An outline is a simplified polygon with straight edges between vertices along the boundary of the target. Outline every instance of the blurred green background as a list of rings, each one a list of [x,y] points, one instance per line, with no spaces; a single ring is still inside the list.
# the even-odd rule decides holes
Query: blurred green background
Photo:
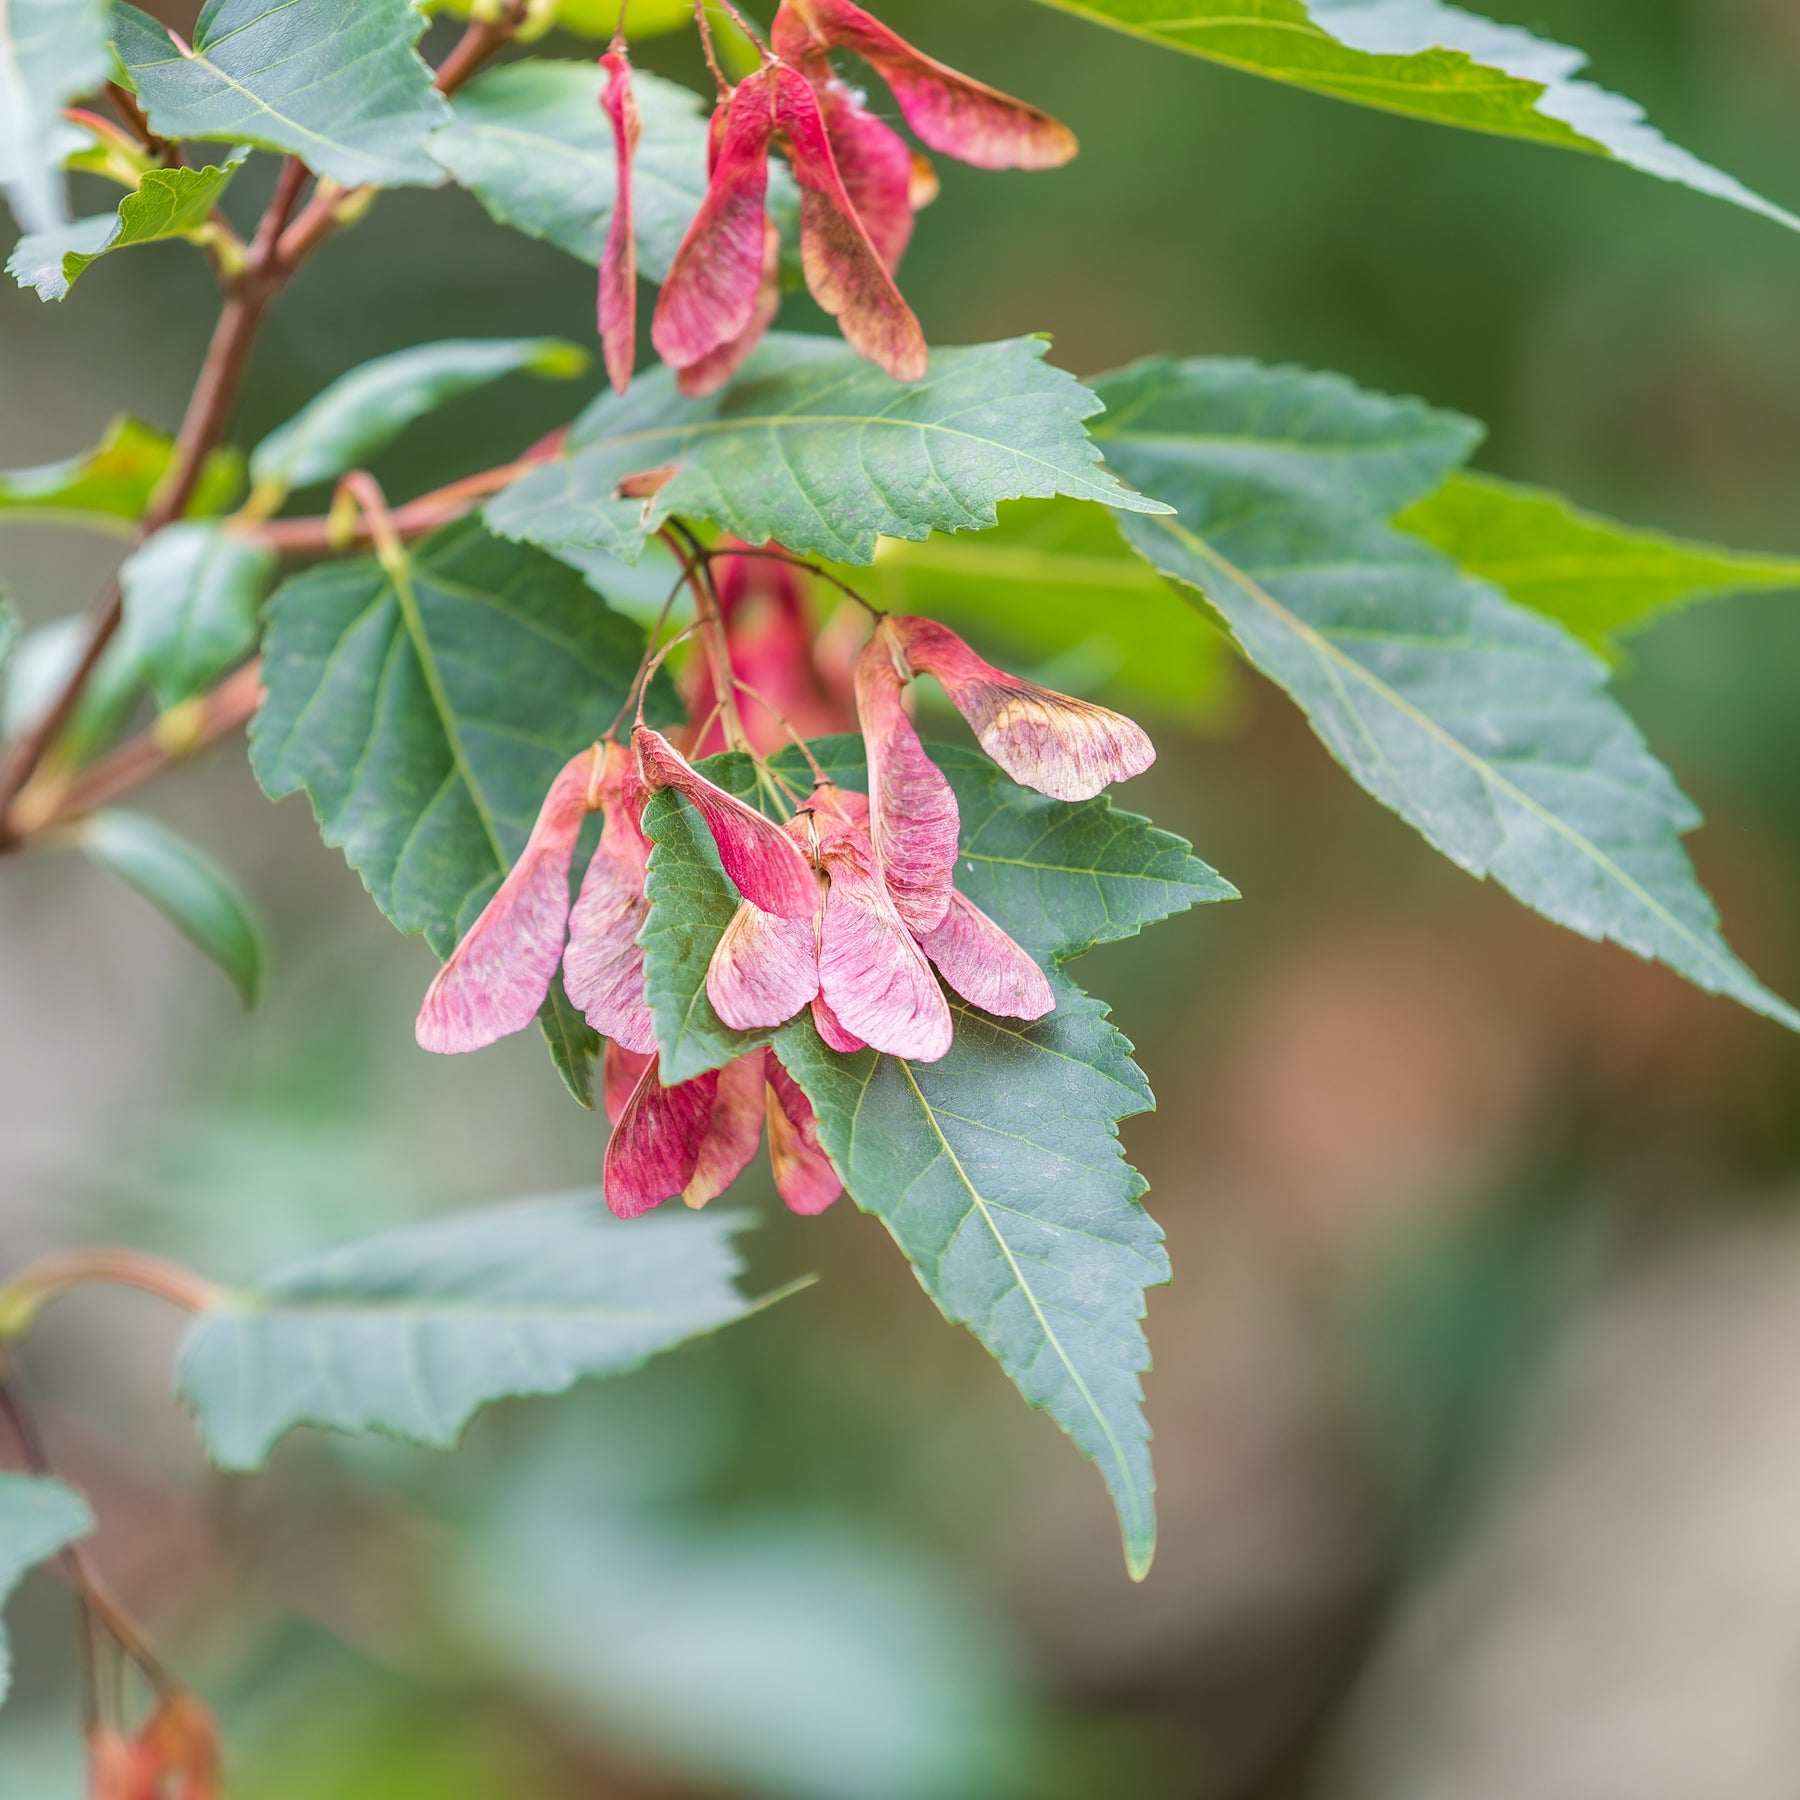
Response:
[[[1800,1049],[1774,1027],[1544,923],[1445,865],[1338,773],[1282,696],[1244,676],[1158,725],[1163,759],[1126,799],[1194,842],[1245,894],[1090,957],[1081,970],[1140,1049],[1161,1110],[1124,1128],[1178,1270],[1149,1306],[1163,1545],[1149,1583],[1128,1584],[1099,1481],[966,1336],[943,1326],[880,1228],[845,1204],[801,1222],[747,1182],[757,1279],[821,1272],[806,1294],[631,1379],[485,1414],[456,1458],[301,1438],[253,1480],[208,1474],[168,1394],[169,1320],[129,1295],[62,1302],[27,1352],[58,1460],[97,1500],[100,1560],[227,1719],[241,1800],[610,1800],[743,1795],[798,1800],[1287,1800],[1772,1800],[1800,1782],[1800,1218]],[[1613,167],[1357,112],[1175,57],[1022,0],[890,0],[890,21],[936,54],[1052,108],[1080,132],[1084,155],[1053,175],[987,175],[948,164],[902,277],[934,341],[1048,330],[1064,365],[1088,373],[1152,352],[1244,354],[1329,368],[1486,419],[1485,465],[1645,524],[1800,553],[1800,241],[1759,220]],[[0,882],[0,1256],[104,1238],[166,1248],[223,1277],[424,1212],[595,1181],[604,1126],[570,1106],[530,1041],[447,1063],[415,1052],[410,1023],[431,959],[385,926],[299,802],[268,808],[231,749],[147,799],[237,869],[273,923],[276,968],[266,1007],[246,1019],[212,970],[134,899],[73,858],[31,857]],[[1623,695],[1710,820],[1693,847],[1737,944],[1778,990],[1800,994],[1800,613],[1780,595],[1699,607],[1633,642]],[[427,336],[592,332],[593,273],[499,227],[450,190],[396,195],[311,264],[271,317],[237,434],[250,442],[346,367]],[[1574,44],[1675,139],[1790,206],[1800,199],[1800,13],[1786,0],[1488,0],[1487,12]],[[0,296],[0,466],[75,453],[120,409],[173,426],[214,315],[203,262],[179,245],[107,261],[63,307]],[[12,1610],[19,1691],[0,1719],[0,1800],[75,1796],[73,1644],[66,1595],[39,1577]],[[516,383],[460,403],[377,465],[397,497],[507,456],[572,410],[567,389]],[[0,534],[0,577],[32,620],[85,608],[117,546],[21,525]],[[692,39],[671,38],[642,60],[693,79]]]

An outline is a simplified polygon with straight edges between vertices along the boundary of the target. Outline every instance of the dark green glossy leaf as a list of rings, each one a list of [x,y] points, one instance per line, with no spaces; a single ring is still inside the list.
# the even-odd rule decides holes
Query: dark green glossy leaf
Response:
[[[403,579],[394,578],[372,556],[320,566],[283,585],[271,601],[263,664],[268,697],[251,730],[251,764],[271,797],[307,791],[327,842],[343,848],[384,914],[403,932],[422,932],[441,956],[456,943],[460,919],[478,890],[490,891],[522,849],[550,781],[568,758],[600,737],[623,703],[644,646],[640,628],[607,609],[573,571],[540,552],[495,538],[464,521],[415,546]],[[651,711],[667,721],[669,704],[660,693]]]
[[[564,455],[525,476],[487,506],[488,521],[502,534],[551,546],[586,545],[635,561],[648,534],[672,516],[707,520],[754,543],[774,538],[795,551],[868,564],[879,536],[921,540],[933,531],[983,530],[995,524],[1000,500],[1066,494],[1126,510],[1156,512],[1161,506],[1121,486],[1103,466],[1083,424],[1098,408],[1092,393],[1044,359],[1046,342],[1029,338],[934,352],[926,379],[911,385],[896,382],[835,339],[776,332],[763,342],[728,389],[704,399],[683,398],[666,368],[637,379],[626,396],[605,393],[576,421]],[[649,501],[617,499],[616,488],[625,475],[673,466],[678,470]]]
[[[1051,4],[1167,46],[1319,93],[1416,118],[1599,155],[1800,228],[1800,219],[1662,138],[1636,104],[1575,77],[1587,60],[1582,53],[1436,0],[1048,0]]]
[[[571,1097],[587,1111],[595,1110],[594,1070],[603,1048],[602,1040],[565,994],[560,973],[554,979],[538,1020],[555,1068]]]
[[[94,1530],[92,1515],[83,1499],[54,1480],[0,1472],[0,1609],[4,1608],[25,1573]],[[0,1624],[0,1701],[4,1700],[10,1687],[11,1663],[4,1627]]]
[[[203,690],[245,656],[255,643],[261,604],[276,563],[274,553],[252,538],[237,535],[221,524],[190,522],[169,526],[151,536],[122,566],[120,576],[124,606],[122,636],[161,706],[168,708]]]
[[[42,301],[64,300],[76,279],[97,259],[117,250],[170,238],[202,239],[214,208],[243,158],[243,152],[219,166],[158,168],[145,172],[138,188],[124,196],[113,213],[93,216],[20,239],[6,266],[21,287],[34,287]]]
[[[525,372],[549,379],[570,379],[583,373],[589,363],[586,351],[560,338],[458,339],[424,344],[366,362],[332,382],[303,409],[262,440],[251,453],[249,468],[255,485],[280,492],[330,479],[365,462],[415,421],[452,400],[512,373]]]
[[[502,1397],[562,1392],[583,1376],[623,1373],[690,1338],[716,1330],[757,1309],[736,1288],[743,1264],[729,1241],[746,1221],[742,1214],[672,1212],[622,1225],[592,1195],[496,1208],[412,1225],[298,1263],[224,1296],[219,1307],[191,1326],[180,1352],[178,1381],[215,1461],[232,1470],[259,1467],[286,1432],[303,1423],[343,1432],[378,1432],[439,1447],[450,1446],[478,1407]]]
[[[1117,1122],[1154,1105],[1149,1089],[1103,1007],[1057,974],[1055,1012],[1033,1025],[997,1021],[953,1001],[957,1032],[950,1054],[935,1064],[913,1064],[867,1051],[847,1057],[825,1049],[807,1017],[781,1029],[775,1048],[816,1108],[820,1137],[858,1206],[882,1219],[947,1319],[969,1326],[1033,1405],[1047,1410],[1100,1469],[1118,1509],[1129,1571],[1137,1579],[1147,1573],[1155,1542],[1153,1482],[1140,1381],[1151,1360],[1142,1328],[1144,1289],[1170,1279],[1160,1230],[1138,1202],[1146,1183],[1122,1158]]]
[[[1579,508],[1554,493],[1473,474],[1459,474],[1395,519],[1399,527],[1444,551],[1471,574],[1492,582],[1518,603],[1557,621],[1598,650],[1611,650],[1613,638],[1694,601],[1758,589],[1800,589],[1800,557],[1757,556],[1633,528]]]
[[[141,814],[115,809],[92,815],[75,828],[75,841],[90,855],[157,908],[229,977],[247,1009],[254,1006],[260,994],[264,969],[263,934],[253,907],[231,875],[216,861],[160,823]]]
[[[1129,478],[1179,504],[1178,518],[1123,522],[1129,539],[1151,563],[1222,613],[1251,659],[1301,703],[1321,738],[1355,778],[1464,869],[1496,879],[1527,904],[1589,938],[1613,940],[1788,1025],[1800,1020],[1732,956],[1679,839],[1699,818],[1605,688],[1606,667],[1556,625],[1518,606],[1386,520],[1442,483],[1476,435],[1469,422],[1356,390],[1340,378],[1238,363],[1153,361],[1099,383],[1118,425],[1102,436],[1108,454]]]
[[[184,55],[161,24],[129,4],[115,4],[111,34],[118,59],[156,131],[167,137],[240,142],[299,157],[316,172],[346,185],[438,185],[443,174],[424,151],[425,139],[448,116],[428,69],[414,48],[426,22],[407,0],[207,0],[195,28],[190,55]]]
[[[68,221],[61,162],[82,141],[84,135],[61,119],[59,109],[99,87],[109,76],[105,0],[7,0],[0,7],[0,181],[23,233],[51,230]]]
[[[79,456],[32,468],[0,473],[0,519],[21,518],[76,524],[126,534],[146,510],[173,457],[172,440],[132,417],[115,418],[99,446]],[[241,480],[241,460],[236,452],[220,451],[210,457],[188,514],[203,517],[223,510],[234,498]]]

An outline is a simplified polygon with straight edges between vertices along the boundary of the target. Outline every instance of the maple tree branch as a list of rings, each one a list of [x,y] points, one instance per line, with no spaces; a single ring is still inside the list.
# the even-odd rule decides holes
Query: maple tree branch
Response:
[[[169,471],[139,524],[133,542],[140,542],[185,512],[235,401],[262,316],[292,269],[279,258],[280,239],[311,173],[301,161],[287,160],[249,248],[244,269],[228,283],[228,292],[178,433]],[[76,663],[44,714],[0,755],[0,851],[15,848],[19,840],[8,822],[12,806],[71,716],[122,619],[122,589],[116,575],[101,596]]]

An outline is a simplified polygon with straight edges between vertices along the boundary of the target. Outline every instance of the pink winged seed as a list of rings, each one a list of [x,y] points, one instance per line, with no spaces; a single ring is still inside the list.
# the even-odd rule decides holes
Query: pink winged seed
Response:
[[[569,913],[568,877],[575,844],[588,813],[597,767],[597,745],[570,759],[552,783],[523,852],[495,894],[430,984],[415,1025],[417,1042],[428,1051],[451,1054],[477,1050],[529,1025],[542,1005],[562,954]]]
[[[917,381],[927,372],[928,351],[923,331],[895,284],[846,191],[831,148],[818,98],[802,74],[776,63],[769,70],[775,89],[775,114],[801,190],[801,256],[808,287],[823,310],[835,316],[849,346],[901,381]]]
[[[1040,967],[1001,927],[960,893],[955,893],[943,923],[920,939],[921,946],[952,989],[972,1004],[991,1014],[1028,1020],[1040,1018],[1054,1010],[1054,995]]]
[[[982,659],[970,646],[940,623],[915,617],[893,617],[884,623],[898,634],[913,672],[933,674],[976,733],[984,749],[1014,779],[1051,797],[1072,802],[1091,798],[1110,784],[1140,774],[1155,761],[1154,745],[1141,727],[1123,715],[1010,675]]]
[[[770,79],[759,73],[742,81],[729,98],[705,197],[676,254],[653,315],[652,340],[661,358],[678,370],[690,369],[740,338],[752,324],[764,286],[767,235],[765,211],[770,143],[776,125]]]
[[[784,0],[775,25],[775,45],[780,55],[795,61],[808,49],[804,31],[818,48],[846,48],[872,65],[884,77],[909,125],[929,147],[983,169],[1044,169],[1067,163],[1079,149],[1074,134],[1048,114],[931,59],[850,0]]]
[[[718,1083],[711,1117],[693,1175],[682,1191],[683,1200],[697,1209],[726,1191],[757,1153],[764,1124],[765,1052],[759,1048],[737,1059],[718,1072]]]
[[[949,905],[960,830],[958,804],[947,780],[925,752],[902,700],[906,678],[893,660],[885,630],[879,628],[860,654],[855,673],[856,702],[868,759],[871,837],[895,905],[909,929],[923,934],[940,924]]]
[[[683,1192],[696,1176],[713,1115],[720,1077],[716,1069],[669,1088],[661,1084],[658,1064],[654,1060],[644,1068],[615,1125],[603,1162],[603,1188],[609,1208],[621,1219],[636,1218]]]
[[[641,725],[632,736],[643,780],[649,788],[671,787],[697,809],[712,835],[725,870],[743,897],[761,910],[787,918],[809,918],[817,906],[817,887],[813,871],[794,842],[780,826],[699,775],[660,733]]]
[[[612,50],[599,59],[609,78],[600,102],[612,125],[617,175],[615,203],[600,266],[598,319],[605,364],[612,387],[619,393],[627,391],[636,357],[637,278],[633,199],[634,158],[641,136],[641,119],[632,86],[630,62],[622,50]]]
[[[842,1183],[819,1143],[816,1118],[809,1100],[784,1067],[771,1054],[767,1063],[767,1116],[771,1165],[778,1191],[792,1212],[811,1217],[823,1212],[842,1193]]]

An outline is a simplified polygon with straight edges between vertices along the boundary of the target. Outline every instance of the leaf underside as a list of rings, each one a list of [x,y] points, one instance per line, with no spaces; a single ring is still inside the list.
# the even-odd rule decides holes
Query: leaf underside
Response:
[[[621,1225],[590,1195],[502,1207],[402,1228],[307,1260],[230,1295],[225,1309],[196,1320],[182,1343],[177,1382],[215,1461],[232,1470],[259,1467],[284,1433],[304,1423],[344,1432],[378,1432],[442,1448],[452,1444],[477,1408],[500,1397],[559,1393],[584,1376],[626,1372],[662,1351],[743,1317],[756,1308],[736,1290],[742,1264],[730,1241],[746,1222],[745,1214],[676,1212]]]
[[[78,1495],[52,1480],[0,1472],[0,1610],[4,1606],[26,1572],[93,1530],[93,1521],[87,1505]],[[4,1627],[0,1624],[0,1701],[4,1701],[10,1685],[10,1656]]]
[[[1415,118],[1599,155],[1800,229],[1800,219],[1660,136],[1637,104],[1575,77],[1587,61],[1582,53],[1436,0],[1046,0],[1049,4],[1179,50],[1328,96]]]

